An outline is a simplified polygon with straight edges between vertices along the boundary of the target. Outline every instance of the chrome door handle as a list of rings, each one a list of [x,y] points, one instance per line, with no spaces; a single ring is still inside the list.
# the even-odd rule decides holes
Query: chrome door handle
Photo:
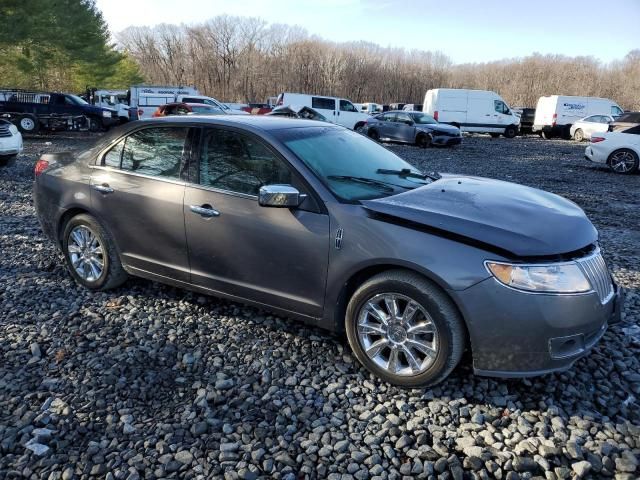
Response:
[[[114,191],[114,189],[107,185],[93,185],[93,188],[97,191],[104,194],[113,193]]]
[[[190,209],[193,213],[195,213],[204,217],[216,217],[220,216],[220,212],[208,206],[202,206],[192,205],[191,204]]]

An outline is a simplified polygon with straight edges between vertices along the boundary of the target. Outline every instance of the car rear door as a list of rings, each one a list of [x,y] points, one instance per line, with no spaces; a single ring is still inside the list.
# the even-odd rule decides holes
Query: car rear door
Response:
[[[91,204],[95,213],[114,237],[123,262],[133,269],[185,282],[190,279],[185,233],[183,207],[185,184],[183,177],[184,167],[190,151],[190,128],[181,126],[143,127],[120,139],[103,154],[98,165],[93,169],[91,177]]]
[[[228,127],[208,127],[201,131],[199,162],[190,173],[191,182],[187,185],[184,202],[184,213],[192,282],[200,287],[312,317],[322,316],[329,247],[329,219],[302,180],[283,157],[265,142],[253,134]],[[259,206],[257,196],[260,185],[289,184],[308,195],[299,208],[272,208]]]

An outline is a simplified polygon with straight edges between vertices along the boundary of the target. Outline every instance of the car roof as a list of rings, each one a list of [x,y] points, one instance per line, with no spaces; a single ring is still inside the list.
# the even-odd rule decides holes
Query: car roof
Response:
[[[207,125],[244,126],[251,127],[266,131],[272,131],[291,128],[312,127],[316,127],[321,126],[325,128],[329,127],[340,128],[339,126],[328,123],[319,124],[318,121],[302,119],[295,119],[279,116],[253,115],[220,115],[208,117],[199,117],[188,115],[190,116],[170,116],[141,120],[133,122],[129,122],[130,125],[176,123],[198,124]]]

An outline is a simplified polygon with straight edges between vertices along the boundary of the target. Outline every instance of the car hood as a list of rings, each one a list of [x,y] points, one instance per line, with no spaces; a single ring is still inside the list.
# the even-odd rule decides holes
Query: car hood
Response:
[[[580,207],[565,198],[540,190],[512,183],[484,178],[449,175],[443,175],[441,179],[425,186],[386,198],[362,201],[363,206],[369,211],[426,226],[438,231],[490,246],[520,257],[552,256],[577,251],[597,241],[597,231]]]
[[[421,128],[433,131],[445,132],[447,133],[456,134],[460,132],[459,128],[451,125],[445,124],[429,124],[427,125],[422,125]]]

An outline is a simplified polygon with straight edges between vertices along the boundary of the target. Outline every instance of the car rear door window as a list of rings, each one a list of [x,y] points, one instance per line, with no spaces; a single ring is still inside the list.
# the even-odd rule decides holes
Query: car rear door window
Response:
[[[312,97],[312,108],[317,109],[331,110],[335,110],[336,105],[335,104],[335,99],[330,98],[318,97]]]
[[[167,178],[179,178],[182,160],[184,155],[185,144],[189,128],[183,127],[160,127],[158,128],[147,128],[136,132],[127,137],[122,157],[122,169],[134,173]]]
[[[250,136],[238,132],[222,129],[207,129],[204,136],[199,172],[199,180],[201,185],[231,192],[257,196],[260,187],[266,185],[292,183],[292,175],[289,167],[262,143]]]
[[[123,148],[125,143],[125,139],[122,139],[107,152],[103,157],[103,165],[114,168],[120,168]]]

